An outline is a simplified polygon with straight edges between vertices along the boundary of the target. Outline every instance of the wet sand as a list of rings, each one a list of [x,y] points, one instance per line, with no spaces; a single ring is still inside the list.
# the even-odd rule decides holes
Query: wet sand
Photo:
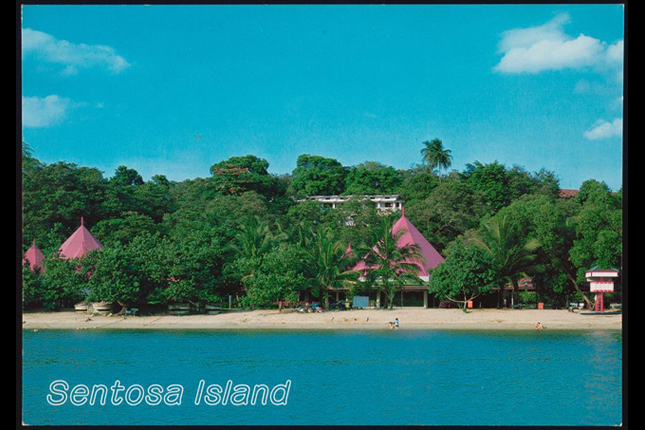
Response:
[[[576,330],[603,329],[620,330],[622,326],[622,315],[582,315],[578,310],[574,313],[564,310],[514,310],[476,309],[465,313],[458,309],[438,309],[406,308],[393,310],[377,309],[368,309],[314,313],[300,313],[293,311],[266,310],[223,312],[217,315],[198,315],[176,316],[169,315],[137,316],[92,316],[87,322],[88,314],[80,312],[28,312],[23,315],[23,330],[28,331],[44,329],[209,329],[225,330],[246,329],[256,330],[260,329],[283,330],[350,329],[367,330],[371,329],[388,330],[389,322],[398,317],[402,329],[420,329],[435,330],[448,329],[467,330],[476,329],[493,330],[500,329],[523,330],[536,330],[535,325],[540,322],[546,330]]]

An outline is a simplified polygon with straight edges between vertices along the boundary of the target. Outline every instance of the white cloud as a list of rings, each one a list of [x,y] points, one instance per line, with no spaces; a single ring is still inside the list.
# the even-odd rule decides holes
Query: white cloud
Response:
[[[508,30],[503,33],[499,46],[498,52],[503,55],[499,63],[495,66],[494,70],[503,73],[537,73],[549,70],[576,69],[588,67],[593,67],[599,70],[614,70],[622,67],[623,49],[623,40],[610,45],[598,39],[582,34],[575,38],[568,35],[562,29],[563,25],[570,22],[569,14],[560,14],[547,23],[540,26]]]
[[[23,55],[34,55],[41,60],[47,62],[66,66],[62,71],[62,75],[74,75],[78,73],[79,69],[97,67],[109,70],[114,73],[119,73],[131,65],[124,58],[116,54],[115,50],[109,46],[99,45],[76,44],[63,40],[59,40],[46,33],[26,28],[23,31]]]
[[[606,121],[602,119],[596,122],[591,130],[587,131],[583,133],[584,137],[590,140],[598,140],[605,139],[622,136],[622,118],[615,118],[611,123]]]
[[[71,100],[57,95],[50,95],[44,98],[34,97],[22,97],[22,122],[24,127],[30,127],[35,128],[42,127],[46,127],[58,124],[66,118],[68,110],[71,104]]]

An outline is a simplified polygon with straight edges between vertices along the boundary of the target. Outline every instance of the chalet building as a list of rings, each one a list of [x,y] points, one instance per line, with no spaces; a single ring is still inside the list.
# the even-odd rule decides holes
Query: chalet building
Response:
[[[397,247],[403,247],[407,245],[417,245],[420,249],[424,261],[413,261],[419,268],[418,276],[421,281],[416,285],[404,285],[402,294],[419,298],[422,297],[424,307],[429,308],[429,301],[428,286],[423,284],[431,279],[430,272],[445,260],[439,253],[418,230],[405,215],[405,209],[401,207],[401,216],[391,229],[392,235],[397,235],[400,231],[404,231],[397,243]],[[381,307],[381,291],[375,291],[370,293],[370,298],[376,308]],[[364,273],[369,269],[364,260],[360,260],[352,269]],[[340,291],[347,290],[348,288],[334,290],[338,301]],[[351,244],[346,253],[352,252]],[[403,303],[403,295],[399,298]]]
[[[361,196],[347,195],[339,196],[341,195],[320,195],[316,196],[311,196],[298,201],[316,201],[330,206],[335,209],[338,205],[351,199],[357,197],[363,200],[369,200],[375,204],[377,209],[384,212],[389,211],[393,212],[401,210],[404,202],[399,195],[365,195]]]

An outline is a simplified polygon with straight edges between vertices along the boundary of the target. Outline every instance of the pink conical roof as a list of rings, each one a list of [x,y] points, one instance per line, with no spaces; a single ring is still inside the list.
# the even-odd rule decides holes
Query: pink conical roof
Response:
[[[397,247],[401,248],[407,245],[414,244],[419,247],[424,260],[424,262],[414,261],[420,268],[418,276],[429,276],[429,271],[437,267],[444,259],[438,252],[405,216],[404,208],[401,218],[395,223],[391,230],[393,236],[397,235],[402,229],[404,232],[397,243]],[[353,270],[362,271],[368,268],[364,260],[360,260]]]
[[[418,263],[421,269],[419,276],[429,276],[429,270],[437,267],[444,259],[439,253],[416,228],[405,216],[404,211],[401,217],[394,225],[392,229],[392,234],[394,235],[398,234],[400,230],[406,230],[405,231],[398,241],[397,246],[402,247],[411,244],[416,244],[420,249],[424,260],[424,264]]]
[[[102,249],[102,245],[100,243],[89,231],[83,224],[83,218],[81,218],[81,226],[63,243],[59,249],[61,257],[69,259],[80,257],[95,249]]]
[[[44,271],[44,267],[41,262],[44,260],[44,255],[36,244],[35,238],[31,247],[27,251],[23,259],[23,264],[29,263],[30,269],[34,273],[36,267],[40,269],[40,271]]]

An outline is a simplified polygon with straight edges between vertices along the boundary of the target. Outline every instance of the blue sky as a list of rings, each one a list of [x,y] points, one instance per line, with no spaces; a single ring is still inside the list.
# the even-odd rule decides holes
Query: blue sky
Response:
[[[453,169],[462,170],[466,163],[500,161],[508,166],[518,164],[533,172],[543,167],[556,172],[563,188],[578,188],[585,179],[604,180],[613,190],[622,187],[622,105],[623,7],[619,5],[445,5],[385,6],[113,6],[23,5],[23,136],[40,160],[50,162],[62,160],[99,168],[109,177],[121,163],[138,170],[146,180],[157,173],[174,180],[208,176],[210,165],[235,155],[253,154],[269,160],[271,173],[291,173],[299,154],[307,153],[336,158],[346,166],[373,160],[402,169],[420,161],[421,142],[437,137],[453,152]]]

